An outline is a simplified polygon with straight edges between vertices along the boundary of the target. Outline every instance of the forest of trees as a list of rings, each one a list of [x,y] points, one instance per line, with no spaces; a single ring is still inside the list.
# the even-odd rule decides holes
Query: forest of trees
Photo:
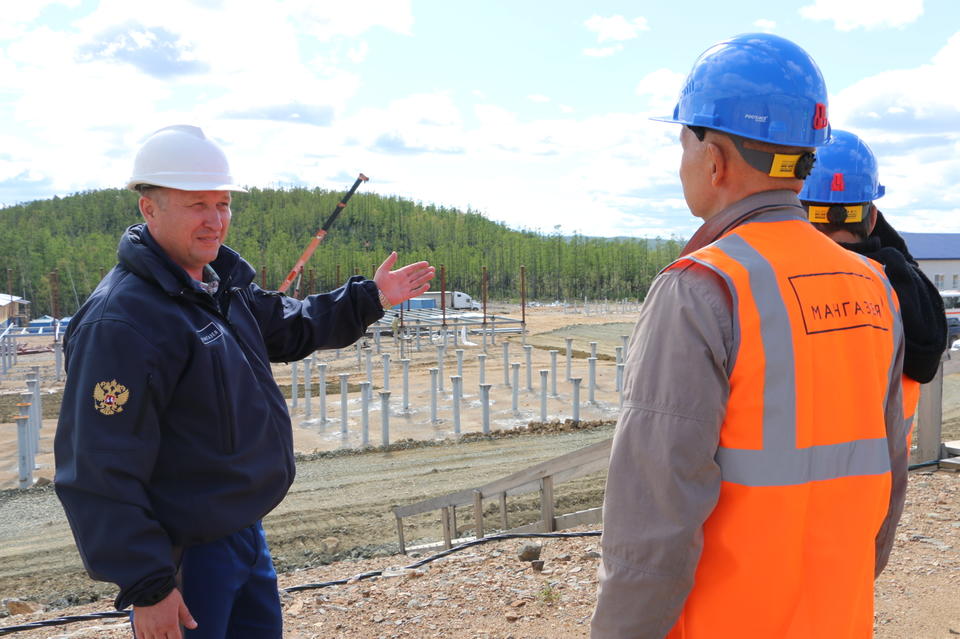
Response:
[[[512,230],[473,211],[466,212],[421,204],[400,198],[360,193],[355,195],[307,266],[301,288],[303,293],[332,289],[356,271],[368,277],[391,250],[399,251],[401,264],[423,259],[445,267],[447,290],[461,290],[479,299],[483,266],[487,267],[490,299],[519,300],[521,264],[525,266],[528,300],[642,299],[657,271],[676,257],[682,244],[676,239],[595,238]],[[73,313],[116,261],[116,244],[124,227],[140,222],[135,193],[116,189],[93,191],[0,209],[0,289],[29,300],[31,318],[54,313],[53,290],[59,289],[57,309],[62,317]],[[313,189],[255,189],[234,198],[232,224],[227,242],[261,273],[265,268],[267,288],[278,287],[319,226],[331,212],[342,193]],[[439,289],[439,276],[433,288]]]

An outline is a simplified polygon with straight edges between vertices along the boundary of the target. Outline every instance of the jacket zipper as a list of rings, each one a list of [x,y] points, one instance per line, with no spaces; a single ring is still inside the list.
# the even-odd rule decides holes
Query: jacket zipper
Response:
[[[212,358],[214,366],[215,379],[219,380],[223,385],[217,389],[217,396],[219,401],[221,414],[221,419],[224,424],[223,432],[221,433],[223,446],[227,454],[234,454],[236,445],[235,424],[232,408],[227,393],[228,381],[225,376],[222,362],[215,354]]]

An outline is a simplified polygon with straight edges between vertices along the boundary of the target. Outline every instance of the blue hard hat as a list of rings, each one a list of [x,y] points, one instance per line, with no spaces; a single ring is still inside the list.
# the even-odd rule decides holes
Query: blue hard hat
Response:
[[[883,196],[886,188],[878,183],[878,161],[868,146],[856,135],[847,131],[835,130],[829,143],[817,150],[815,167],[806,179],[799,197],[802,201],[844,204],[870,202]]]
[[[700,55],[686,79],[672,117],[652,118],[656,120],[705,127],[737,135],[750,139],[788,146],[806,147],[821,146],[830,139],[830,129],[827,116],[827,92],[823,76],[813,59],[795,43],[776,35],[763,33],[751,33],[733,37],[716,44]]]

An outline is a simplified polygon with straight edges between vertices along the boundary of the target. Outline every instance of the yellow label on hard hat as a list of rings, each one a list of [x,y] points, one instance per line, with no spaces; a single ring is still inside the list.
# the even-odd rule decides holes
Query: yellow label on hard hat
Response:
[[[811,223],[830,223],[828,214],[831,207],[819,206],[809,206],[808,211],[808,218]],[[855,223],[863,220],[863,205],[843,206],[846,211],[846,217],[843,223]]]
[[[802,155],[790,155],[775,153],[773,159],[769,173],[771,177],[791,178],[795,176],[796,163]]]

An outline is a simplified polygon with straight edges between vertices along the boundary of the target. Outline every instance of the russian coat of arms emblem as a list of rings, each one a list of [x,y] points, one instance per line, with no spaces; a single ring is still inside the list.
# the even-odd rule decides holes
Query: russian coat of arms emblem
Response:
[[[118,383],[117,380],[98,382],[94,387],[93,394],[96,409],[104,415],[113,415],[117,413],[122,412],[124,404],[128,401],[130,393],[126,387]]]

